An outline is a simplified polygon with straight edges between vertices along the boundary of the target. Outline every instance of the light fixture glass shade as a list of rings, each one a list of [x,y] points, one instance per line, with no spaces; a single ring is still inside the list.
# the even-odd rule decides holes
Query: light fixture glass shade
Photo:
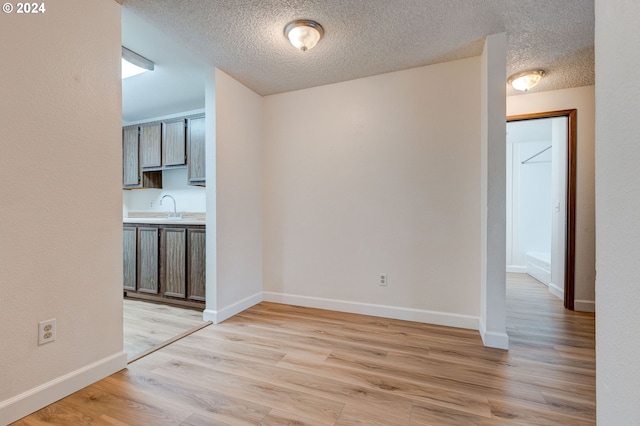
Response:
[[[508,78],[508,82],[514,89],[526,92],[536,86],[541,79],[546,73],[542,70],[531,70],[517,73]]]
[[[130,77],[149,71],[153,71],[155,67],[153,62],[122,46],[122,53],[121,65],[122,73],[122,79]]]
[[[297,20],[289,23],[284,29],[285,34],[293,46],[304,52],[314,47],[322,37],[324,32],[322,26],[315,21],[307,20]]]

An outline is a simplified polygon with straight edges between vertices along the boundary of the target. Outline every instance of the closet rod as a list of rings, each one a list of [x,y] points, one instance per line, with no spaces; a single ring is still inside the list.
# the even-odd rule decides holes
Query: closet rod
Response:
[[[521,164],[525,164],[527,162],[543,153],[548,150],[552,148],[552,146],[550,146],[546,148],[537,153],[532,156],[521,162]]]

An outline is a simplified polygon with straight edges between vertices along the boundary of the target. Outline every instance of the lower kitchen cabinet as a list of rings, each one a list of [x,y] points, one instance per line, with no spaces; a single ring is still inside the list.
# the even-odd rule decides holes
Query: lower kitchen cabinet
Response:
[[[137,255],[136,249],[137,245],[137,228],[125,227],[123,230],[123,289],[136,291]]]
[[[159,290],[158,273],[158,228],[138,228],[138,244],[137,248],[138,278],[138,291],[144,293],[157,294]]]
[[[123,288],[126,296],[149,299],[159,302],[171,303],[180,305],[201,306],[206,299],[206,258],[205,254],[206,238],[206,230],[204,225],[135,224],[127,223],[123,228],[123,249],[124,263]]]
[[[188,241],[187,248],[189,261],[188,264],[188,286],[189,290],[188,297],[190,300],[205,301],[206,275],[206,233],[205,229],[190,229],[187,231]]]
[[[173,297],[182,298],[186,297],[186,228],[166,228],[162,230],[162,246],[161,246],[163,286],[163,295]]]

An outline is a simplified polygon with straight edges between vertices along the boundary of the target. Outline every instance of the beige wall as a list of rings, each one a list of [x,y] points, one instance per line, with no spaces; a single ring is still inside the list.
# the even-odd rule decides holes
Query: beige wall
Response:
[[[637,47],[640,43],[640,29],[637,20],[640,15],[640,2],[629,0],[595,0],[596,29],[595,40],[596,64],[596,142],[597,276],[596,356],[597,416],[598,426],[636,425],[640,416],[640,371],[638,364],[640,349],[640,335],[636,327],[640,322],[640,284],[640,178],[638,173],[640,161],[640,82],[633,77],[640,67],[640,57],[637,53]]]
[[[46,12],[40,15],[2,14],[0,29],[0,94],[0,126],[2,130],[0,164],[1,199],[0,207],[0,364],[0,424],[5,424],[125,366],[126,356],[122,351],[122,268],[121,177],[120,6],[112,0],[59,0],[46,3]],[[52,318],[57,319],[57,341],[41,346],[37,344],[38,322]]]
[[[265,299],[477,328],[480,302],[480,235],[479,222],[480,200],[480,57],[462,60],[265,97],[264,214],[264,283]],[[388,287],[378,286],[378,273],[388,273]]]
[[[575,276],[575,310],[595,311],[595,163],[594,158],[595,136],[595,105],[594,86],[576,88],[507,97],[507,116],[570,109],[577,109],[577,183],[576,206],[576,253]]]
[[[262,189],[262,98],[217,68],[209,78],[216,93],[206,100],[216,102],[212,112],[215,116],[215,140],[207,140],[207,150],[216,150],[208,164],[215,164],[214,170],[207,170],[207,198],[215,199],[212,204],[208,204],[208,234],[215,225],[217,238],[207,244],[208,269],[207,274],[207,286],[208,294],[216,293],[207,303],[205,318],[217,322],[221,321],[260,301],[262,296]],[[215,185],[210,185],[209,174],[215,174]]]
[[[480,239],[478,247],[480,255],[480,309],[479,330],[485,346],[508,349],[508,337],[506,331],[506,124],[505,120],[506,72],[506,33],[501,33],[488,36],[485,40],[481,61],[481,102],[479,106],[481,113],[481,143],[479,184],[480,202],[477,213],[480,230]]]

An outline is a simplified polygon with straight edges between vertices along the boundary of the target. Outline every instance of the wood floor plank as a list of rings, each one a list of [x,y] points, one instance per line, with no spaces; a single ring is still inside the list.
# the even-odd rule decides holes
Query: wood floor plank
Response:
[[[202,311],[135,299],[124,298],[123,303],[123,334],[124,350],[129,361],[136,359],[140,355],[160,346],[174,337],[210,323],[202,319]]]
[[[261,421],[261,425],[268,426],[324,426],[325,424],[288,412],[282,410],[274,409],[269,412],[269,414]]]
[[[112,376],[94,385],[99,388],[126,394],[127,398],[139,404],[159,404],[167,408],[172,407],[202,416],[210,421],[226,423],[237,425],[255,425],[267,414],[270,408],[264,405],[254,403],[228,395],[221,389],[212,389],[208,386],[204,387],[192,382],[181,380],[177,381],[143,371],[135,372],[130,369],[116,376]],[[127,389],[135,389],[135,392],[128,392]]]
[[[525,275],[507,273],[507,328],[510,338],[509,352],[484,347],[477,331],[263,302],[220,324],[211,325],[130,364],[128,368],[16,422],[14,426],[53,425],[108,425],[115,426],[176,424],[182,426],[223,425],[383,425],[387,426],[446,425],[502,426],[509,425],[590,425],[595,423],[595,322],[593,314],[567,311],[545,286]],[[166,331],[176,326],[170,314],[159,307],[159,318],[167,322]],[[126,315],[152,318],[134,308]],[[136,325],[130,330],[143,333]]]

